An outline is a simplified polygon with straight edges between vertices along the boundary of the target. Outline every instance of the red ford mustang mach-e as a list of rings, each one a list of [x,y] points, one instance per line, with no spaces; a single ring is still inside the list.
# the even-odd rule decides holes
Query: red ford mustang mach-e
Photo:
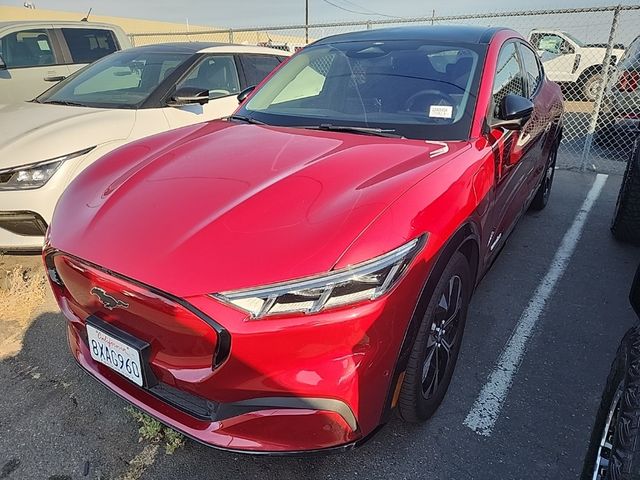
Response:
[[[374,30],[340,35],[318,41],[291,58],[246,99],[233,117],[157,135],[122,147],[89,167],[71,184],[57,206],[44,254],[51,285],[68,322],[69,345],[79,364],[115,392],[168,425],[206,444],[232,450],[259,453],[307,452],[355,446],[386,422],[394,409],[408,422],[431,417],[446,393],[459,352],[470,296],[523,212],[546,206],[562,129],[560,88],[547,80],[536,54],[516,31],[494,28],[441,26]]]

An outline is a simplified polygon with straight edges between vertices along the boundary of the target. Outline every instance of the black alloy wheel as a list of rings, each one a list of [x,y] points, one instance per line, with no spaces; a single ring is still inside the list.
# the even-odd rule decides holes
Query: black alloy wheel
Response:
[[[452,378],[462,341],[468,306],[473,286],[472,273],[467,259],[461,252],[456,252],[449,261],[430,295],[428,303],[421,320],[408,361],[398,401],[398,412],[402,419],[409,422],[418,422],[426,420],[433,415],[442,401]]]
[[[556,143],[552,148],[549,154],[546,165],[545,173],[539,188],[531,204],[531,209],[539,211],[545,208],[549,200],[554,178],[557,158],[558,144]]]

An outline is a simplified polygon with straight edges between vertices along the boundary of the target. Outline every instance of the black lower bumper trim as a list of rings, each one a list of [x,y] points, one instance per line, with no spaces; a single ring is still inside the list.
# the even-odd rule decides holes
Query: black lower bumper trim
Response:
[[[230,403],[217,403],[162,383],[159,383],[147,390],[159,399],[184,412],[200,420],[211,421],[218,421],[261,410],[282,409],[304,409],[330,411],[340,415],[354,432],[358,430],[357,419],[347,404],[337,399],[301,397],[261,397]]]
[[[272,451],[265,451],[247,450],[228,448],[210,444],[201,440],[173,425],[167,425],[168,427],[177,431],[186,437],[200,444],[213,449],[231,453],[258,456],[291,457],[297,457],[320,456],[342,453],[359,447],[366,443],[378,433],[384,426],[382,423],[366,436],[352,442],[340,445],[320,449],[310,450]],[[95,381],[103,387],[139,410],[139,406],[132,402],[127,398],[106,384],[95,377],[92,373],[82,366],[80,362],[74,357],[79,368]],[[151,413],[145,411],[145,413],[161,423],[166,424],[162,420]]]
[[[47,224],[43,218],[38,213],[30,211],[5,211],[0,213],[0,227],[14,234],[22,236],[44,236],[47,228]]]

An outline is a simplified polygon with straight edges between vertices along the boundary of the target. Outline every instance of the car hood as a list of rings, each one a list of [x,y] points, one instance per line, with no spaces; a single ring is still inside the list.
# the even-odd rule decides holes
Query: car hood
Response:
[[[97,161],[73,182],[59,201],[49,233],[52,246],[154,287],[184,297],[267,284],[329,271],[349,246],[398,196],[469,145],[464,142],[445,144],[278,127],[255,126],[218,121],[168,132],[129,144]]]
[[[32,102],[22,102],[22,103],[0,106],[0,169],[8,168],[46,160],[71,153],[110,141],[127,138],[135,121],[135,110],[113,109],[103,109],[43,104]]]

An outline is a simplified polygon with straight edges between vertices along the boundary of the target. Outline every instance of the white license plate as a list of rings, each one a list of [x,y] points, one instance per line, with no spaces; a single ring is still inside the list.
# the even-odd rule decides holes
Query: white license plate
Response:
[[[88,323],[86,324],[89,348],[93,359],[107,366],[140,386],[143,386],[143,380],[140,354],[137,349],[119,340]]]

